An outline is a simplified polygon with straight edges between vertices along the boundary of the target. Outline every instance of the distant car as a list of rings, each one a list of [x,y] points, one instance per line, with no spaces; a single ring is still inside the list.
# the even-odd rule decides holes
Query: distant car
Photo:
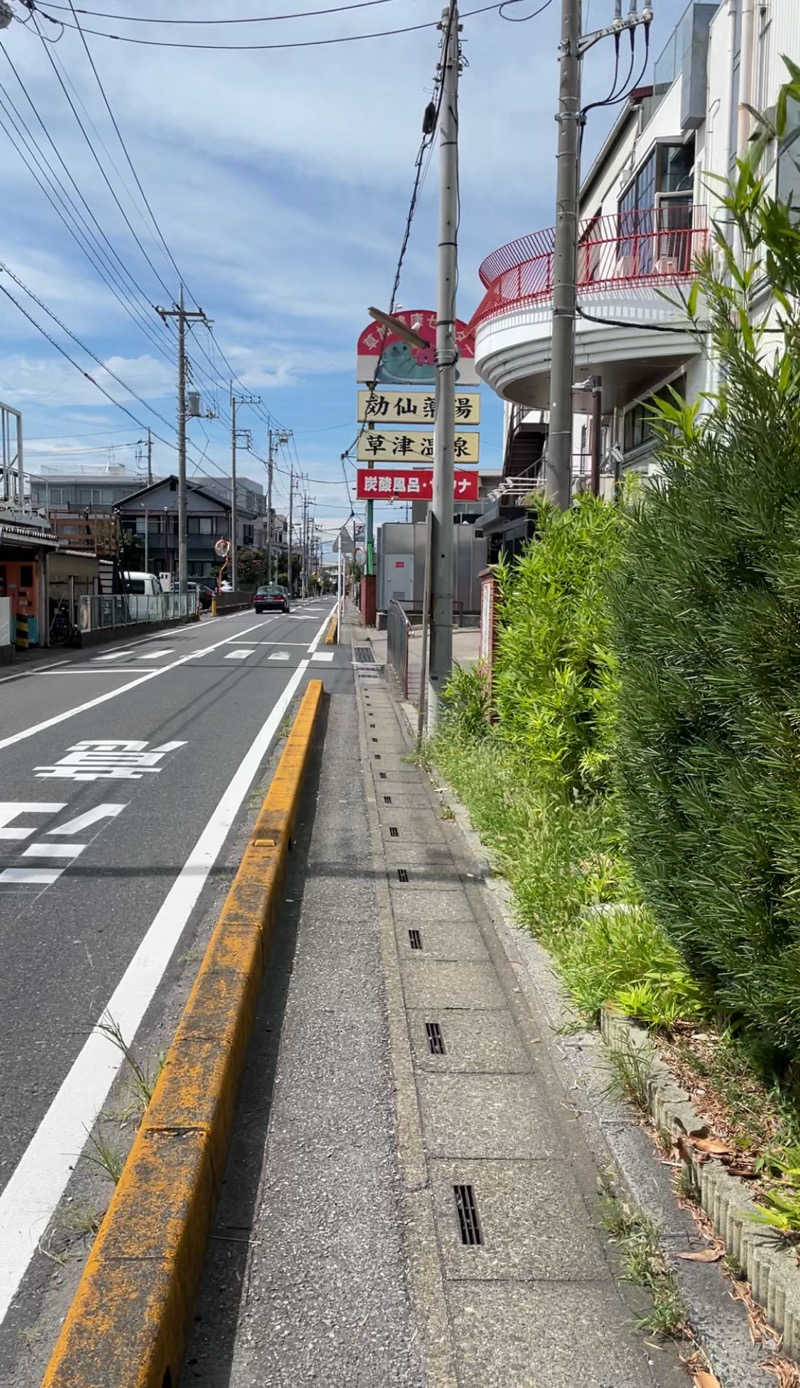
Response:
[[[258,613],[268,610],[289,611],[289,599],[286,591],[277,585],[266,585],[258,588],[253,599],[254,610]]]
[[[224,581],[218,585],[218,591],[223,592],[233,592],[233,587],[228,581]]]

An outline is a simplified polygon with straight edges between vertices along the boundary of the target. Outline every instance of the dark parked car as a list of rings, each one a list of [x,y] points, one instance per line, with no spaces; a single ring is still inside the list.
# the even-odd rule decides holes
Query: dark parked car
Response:
[[[268,610],[289,611],[289,600],[285,591],[277,585],[267,585],[258,588],[253,599],[254,610],[258,613]]]

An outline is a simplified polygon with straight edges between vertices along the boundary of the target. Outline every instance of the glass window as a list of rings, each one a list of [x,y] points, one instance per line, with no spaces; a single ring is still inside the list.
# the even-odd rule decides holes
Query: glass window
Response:
[[[199,517],[193,516],[189,516],[187,519],[187,534],[199,534]]]
[[[685,399],[686,385],[686,377],[682,376],[645,399],[636,403],[624,415],[624,452],[629,453],[641,447],[652,440],[654,436],[652,424],[652,408],[655,401],[661,397],[671,398],[671,390],[676,392]]]
[[[209,535],[213,534],[213,518],[209,516],[202,516],[198,518],[199,523],[198,530],[201,535]]]

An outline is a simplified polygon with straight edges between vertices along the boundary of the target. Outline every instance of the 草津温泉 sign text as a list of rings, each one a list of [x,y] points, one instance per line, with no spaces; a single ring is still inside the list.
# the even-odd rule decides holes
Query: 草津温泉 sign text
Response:
[[[410,425],[414,424],[429,425],[435,421],[436,403],[435,393],[422,391],[412,393],[377,389],[372,391],[364,389],[358,391],[358,422],[376,422],[382,425]],[[480,421],[480,396],[478,392],[456,392],[454,406],[456,424],[477,426]]]
[[[429,468],[411,469],[400,471],[376,468],[371,469],[361,468],[357,470],[357,500],[389,500],[394,499],[431,501],[433,494],[433,470]],[[455,469],[453,491],[454,501],[472,501],[478,499],[478,473]]]
[[[434,437],[432,433],[422,432],[407,433],[399,431],[375,430],[363,431],[358,440],[357,451],[358,461],[412,462],[432,462],[434,455]],[[478,463],[479,457],[479,435],[476,430],[455,434],[453,449],[453,459],[456,464]]]

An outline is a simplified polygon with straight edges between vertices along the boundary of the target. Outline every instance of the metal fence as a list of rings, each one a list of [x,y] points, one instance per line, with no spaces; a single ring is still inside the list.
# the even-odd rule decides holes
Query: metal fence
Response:
[[[390,600],[387,610],[387,661],[400,685],[404,697],[408,698],[409,662],[409,643],[411,632],[411,623],[405,611],[398,601]]]
[[[167,621],[193,615],[197,611],[198,599],[195,593],[180,594],[171,592],[148,596],[134,594],[116,595],[82,595],[79,600],[78,624],[81,631],[86,632],[134,624]]]

